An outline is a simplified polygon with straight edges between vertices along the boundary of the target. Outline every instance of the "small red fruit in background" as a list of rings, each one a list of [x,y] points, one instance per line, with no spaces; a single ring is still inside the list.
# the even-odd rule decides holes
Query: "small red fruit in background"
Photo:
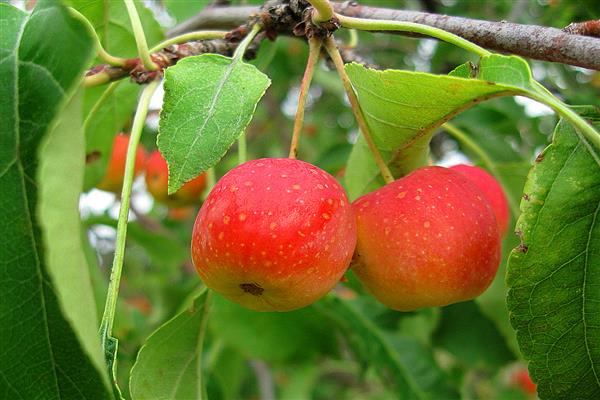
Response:
[[[402,311],[410,311],[424,307],[441,306],[471,299],[482,293],[492,281],[499,266],[501,242],[495,217],[488,201],[480,190],[462,174],[449,169],[438,167],[425,167],[356,200],[353,205],[357,218],[358,237],[356,262],[352,266],[352,270],[367,289],[381,302],[391,308]]]
[[[199,274],[206,285],[233,301],[253,310],[264,311],[287,311],[307,306],[323,296],[336,285],[348,267],[356,244],[356,221],[344,190],[332,176],[317,167],[302,161],[290,159],[260,159],[247,162],[233,169],[220,179],[200,209],[194,225],[192,240],[192,258]]]
[[[120,194],[122,188],[124,177],[127,150],[129,143],[130,136],[125,134],[117,134],[114,139],[111,155],[105,175],[101,181],[97,186],[99,189]],[[146,155],[144,149],[141,145],[138,145],[134,169],[134,176],[138,176],[143,169],[145,163]]]
[[[195,208],[193,207],[178,207],[174,208],[168,208],[168,218],[174,221],[185,221],[193,219]]]
[[[532,380],[526,368],[519,368],[512,373],[510,380],[512,385],[520,388],[524,392],[529,395],[535,395],[537,391],[537,386]]]
[[[187,182],[174,194],[168,195],[168,164],[157,149],[150,154],[146,167],[146,174],[145,178],[148,191],[151,193],[155,200],[170,207],[176,208],[188,206],[198,205],[202,194],[206,187],[206,173],[202,173],[197,177]]]
[[[506,235],[510,218],[508,204],[506,196],[502,187],[496,179],[490,174],[484,170],[478,167],[461,164],[449,168],[461,173],[469,179],[481,190],[488,200],[495,214],[499,227],[499,231],[502,237]]]

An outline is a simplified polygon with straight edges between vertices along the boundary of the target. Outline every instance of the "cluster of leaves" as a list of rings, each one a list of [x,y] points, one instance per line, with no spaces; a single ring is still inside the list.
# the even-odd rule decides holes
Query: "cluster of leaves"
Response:
[[[530,117],[511,96],[536,92],[529,66],[521,59],[494,55],[481,60],[476,77],[464,60],[464,54],[438,44],[433,54],[423,56],[410,40],[361,35],[358,48],[383,66],[412,69],[425,61],[435,74],[397,70],[373,71],[353,63],[346,67],[376,142],[393,171],[401,175],[432,158],[439,160],[457,149],[498,176],[511,198],[514,223],[520,212],[516,207],[523,196],[516,235],[505,239],[502,268],[491,288],[476,301],[409,313],[391,312],[368,298],[350,273],[349,281],[317,304],[292,313],[253,313],[215,295],[211,305],[187,258],[192,221],[171,222],[158,205],[144,219],[129,223],[129,245],[114,335],[120,339],[118,381],[126,398],[198,398],[205,382],[208,398],[250,398],[270,384],[276,387],[280,398],[516,398],[523,395],[507,386],[506,372],[525,358],[544,398],[595,398],[600,392],[596,371],[600,364],[597,297],[599,240],[600,152],[565,121],[552,132],[554,117]],[[85,26],[58,3],[41,0],[30,14],[1,4],[0,79],[9,92],[0,106],[3,135],[0,163],[2,256],[0,260],[0,343],[1,398],[110,398],[113,394],[97,334],[109,273],[111,246],[103,251],[97,227],[117,225],[108,214],[80,219],[77,206],[80,194],[96,185],[105,170],[113,136],[129,125],[140,88],[128,81],[82,90],[79,83],[85,69],[94,64],[94,44]],[[253,65],[214,55],[192,57],[167,70],[159,147],[172,163],[171,190],[207,167],[215,166],[218,176],[238,162],[228,151],[240,133],[247,131],[250,157],[284,156],[288,144],[294,103],[307,47],[298,40],[282,38],[263,44]],[[300,152],[303,158],[335,174],[345,168],[344,184],[353,198],[382,184],[363,140],[352,143],[358,133],[335,73],[320,68],[315,77]],[[123,3],[72,1],[67,2],[91,21],[107,51],[122,57],[135,57],[135,44]],[[590,77],[562,66],[537,65],[547,76],[547,87],[565,87],[565,98],[579,104],[593,103],[599,87],[583,87],[572,77]],[[163,31],[148,8],[136,3],[150,46],[163,39]],[[450,117],[476,146],[435,133]],[[175,20],[181,21],[201,8],[181,8],[181,1],[163,2]],[[590,122],[599,122],[598,110],[587,108],[579,110]],[[156,146],[156,133],[149,127],[143,138],[148,147]],[[417,55],[398,62],[398,47]],[[211,306],[210,319],[205,321],[205,308]],[[533,160],[552,138],[552,144]]]

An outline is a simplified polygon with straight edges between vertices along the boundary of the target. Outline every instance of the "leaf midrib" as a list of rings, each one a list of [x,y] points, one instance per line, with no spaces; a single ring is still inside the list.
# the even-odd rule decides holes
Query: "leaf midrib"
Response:
[[[217,101],[229,77],[239,62],[240,58],[233,58],[227,67],[223,76],[219,81],[212,99],[211,98],[211,103],[205,119],[197,131],[197,133],[193,141],[189,147],[183,162],[179,168],[179,172],[177,178],[177,184],[182,184],[181,179],[182,175],[190,157],[189,157],[207,124],[212,118],[214,114]]]

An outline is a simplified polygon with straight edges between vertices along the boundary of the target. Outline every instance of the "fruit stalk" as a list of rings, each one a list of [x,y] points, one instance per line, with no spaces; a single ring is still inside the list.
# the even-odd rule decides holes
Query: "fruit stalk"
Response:
[[[108,344],[112,336],[112,330],[118,295],[123,263],[130,201],[132,185],[134,174],[136,154],[140,138],[145,121],[151,97],[158,85],[159,81],[153,81],[143,91],[135,115],[128,148],[125,169],[123,186],[121,196],[121,203],[117,228],[117,234],[115,246],[115,252],[104,311],[100,327],[100,334],[104,353],[109,355],[110,351]]]
[[[312,5],[316,12],[313,15],[313,22],[318,23],[327,21],[331,20],[334,16],[334,12],[333,8],[331,4],[328,0],[309,0],[309,3]]]
[[[245,52],[257,33],[262,29],[259,23],[253,25],[250,31],[244,39],[240,42],[233,55],[232,59],[232,63],[237,63],[242,59]],[[247,152],[246,139],[245,132],[242,132],[238,140],[238,163],[240,164],[244,163],[247,159]]]
[[[123,0],[125,4],[133,31],[138,51],[138,55],[144,66],[144,68],[150,71],[154,71],[158,69],[158,67],[151,58],[144,32],[136,7],[133,0]]]
[[[306,99],[307,97],[314,72],[315,67],[318,61],[322,44],[322,39],[315,37],[311,37],[309,40],[309,54],[306,67],[303,78],[301,83],[297,109],[295,117],[292,137],[289,154],[289,158],[296,159],[297,154],[299,139],[303,124]]]
[[[341,79],[345,90],[351,105],[352,110],[361,131],[368,145],[382,176],[386,183],[390,183],[394,181],[394,177],[382,157],[373,139],[359,104],[358,99],[353,89],[348,76],[345,71],[343,61],[333,37],[328,37],[324,42],[325,47],[332,60]]]

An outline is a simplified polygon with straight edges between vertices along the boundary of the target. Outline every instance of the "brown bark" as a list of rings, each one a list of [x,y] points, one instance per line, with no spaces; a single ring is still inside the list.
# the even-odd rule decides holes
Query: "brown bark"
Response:
[[[383,19],[419,23],[443,29],[489,49],[544,61],[557,62],[591,69],[600,70],[600,39],[593,37],[570,33],[568,31],[550,27],[518,24],[501,21],[487,21],[429,13],[362,6],[350,1],[333,3],[336,12],[348,16],[371,19]],[[242,24],[253,14],[259,12],[259,7],[213,7],[205,9],[191,19],[169,31],[168,35],[176,35],[191,30],[213,28],[232,28]]]

